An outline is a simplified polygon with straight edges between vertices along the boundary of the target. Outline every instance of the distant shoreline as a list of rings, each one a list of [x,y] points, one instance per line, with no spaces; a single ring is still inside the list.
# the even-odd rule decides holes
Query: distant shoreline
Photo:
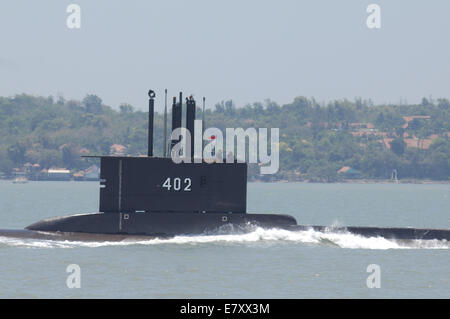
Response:
[[[253,180],[249,182],[266,183],[294,183],[315,184],[313,183],[322,184],[450,184],[450,180],[442,180],[444,181],[432,180],[408,179],[398,180],[398,182],[395,182],[389,179],[347,179],[338,181],[330,182],[316,182],[318,181],[311,182],[307,180],[300,181],[290,180],[265,181],[259,180]]]
[[[397,182],[395,182],[389,179],[382,180],[372,179],[363,179],[359,180],[346,180],[342,181],[342,183],[346,183],[365,184],[396,184]],[[446,180],[442,181],[428,180],[406,179],[402,180],[398,180],[398,183],[399,184],[450,184],[450,181]]]
[[[292,180],[279,180],[273,181],[253,180],[247,182],[262,183],[293,183],[316,184],[450,184],[450,180],[444,180],[442,181],[434,180],[406,179],[398,180],[398,182],[395,182],[389,179],[345,179],[340,181],[328,182],[319,182],[317,181],[311,182],[307,180],[300,181]],[[98,182],[100,181],[88,180],[61,180],[57,182]],[[54,180],[30,180],[27,182],[45,182],[52,181]],[[8,181],[12,182],[14,180],[11,178],[0,178],[0,181]]]

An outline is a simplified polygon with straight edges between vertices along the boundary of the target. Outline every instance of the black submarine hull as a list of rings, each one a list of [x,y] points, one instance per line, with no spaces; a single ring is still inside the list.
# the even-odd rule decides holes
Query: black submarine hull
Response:
[[[450,241],[450,230],[444,229],[411,228],[385,227],[370,227],[356,226],[340,227],[318,226],[293,225],[283,228],[292,231],[303,231],[312,230],[325,233],[349,233],[366,237],[381,237],[386,239],[401,240],[443,240]]]
[[[20,230],[0,229],[0,237],[19,239],[41,240],[64,241],[87,242],[110,242],[133,241],[146,240],[160,238],[164,238],[164,236],[137,236],[122,234],[100,234],[92,233],[70,232],[47,232],[30,230],[26,229]]]
[[[26,227],[27,230],[41,231],[46,232],[72,232],[106,234],[118,234],[160,236],[191,235],[206,234],[210,232],[216,232],[222,229],[225,231],[245,230],[245,226],[252,225],[267,228],[285,228],[297,224],[295,218],[289,215],[232,213],[163,212],[143,213],[95,213],[52,218],[43,220]]]
[[[411,228],[367,227],[350,226],[346,227],[312,226],[298,225],[294,217],[288,215],[232,213],[226,214],[191,213],[187,212],[183,213],[146,213],[95,213],[52,218],[43,220],[26,227],[26,230],[7,233],[0,231],[0,236],[17,237],[38,238],[47,239],[88,240],[119,241],[128,238],[170,237],[180,235],[204,235],[220,232],[224,233],[247,232],[255,229],[248,225],[266,228],[277,228],[292,231],[303,231],[312,230],[325,233],[349,233],[366,237],[380,237],[396,240],[443,240],[450,241],[450,230],[442,229]],[[51,234],[60,234],[57,236]]]

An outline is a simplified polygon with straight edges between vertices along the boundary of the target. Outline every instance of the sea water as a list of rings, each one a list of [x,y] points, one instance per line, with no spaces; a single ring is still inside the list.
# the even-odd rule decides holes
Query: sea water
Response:
[[[450,242],[434,240],[417,240],[409,242],[398,242],[381,238],[366,238],[346,233],[338,234],[311,231],[291,232],[283,230],[254,228],[252,232],[245,234],[216,234],[205,236],[178,236],[173,238],[114,242],[78,242],[19,239],[0,237],[0,298],[450,298]],[[450,184],[315,184],[293,183],[248,183],[248,211],[252,213],[280,213],[293,215],[302,225],[409,227],[450,229]],[[25,184],[14,184],[9,181],[0,181],[0,229],[21,229],[34,222],[47,217],[98,211],[99,182],[32,182]],[[68,277],[72,275],[69,265],[78,265],[80,288],[69,288]],[[370,284],[376,274],[376,286]]]

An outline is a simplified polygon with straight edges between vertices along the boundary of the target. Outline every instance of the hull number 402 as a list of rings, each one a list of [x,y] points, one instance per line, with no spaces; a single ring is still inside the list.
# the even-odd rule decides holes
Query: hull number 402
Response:
[[[162,188],[164,188],[168,190],[169,191],[191,191],[191,187],[192,181],[191,183],[191,178],[183,178],[185,179],[178,177],[172,178],[168,177],[164,182],[162,186]]]

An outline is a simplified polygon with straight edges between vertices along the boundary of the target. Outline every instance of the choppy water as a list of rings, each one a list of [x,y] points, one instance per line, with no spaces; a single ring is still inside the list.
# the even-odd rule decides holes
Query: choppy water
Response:
[[[236,235],[180,236],[169,239],[143,240],[116,242],[77,242],[0,238],[0,297],[7,298],[35,297],[122,298],[376,298],[424,297],[450,298],[450,243],[443,241],[425,241],[397,242],[380,238],[365,238],[350,234],[326,234],[314,231],[292,232],[276,229],[265,230],[256,228],[252,233]],[[256,213],[286,213],[295,216],[300,224],[371,226],[403,226],[437,228],[450,228],[450,185],[370,184],[270,184],[250,183],[248,189],[248,211]],[[33,182],[26,184],[13,184],[7,181],[0,181],[0,228],[19,229],[45,217],[97,211],[98,204],[98,182]],[[67,274],[66,269],[69,264],[78,264],[81,270],[81,289],[69,289],[66,284]],[[367,267],[372,264],[380,265],[380,288],[367,289]]]

